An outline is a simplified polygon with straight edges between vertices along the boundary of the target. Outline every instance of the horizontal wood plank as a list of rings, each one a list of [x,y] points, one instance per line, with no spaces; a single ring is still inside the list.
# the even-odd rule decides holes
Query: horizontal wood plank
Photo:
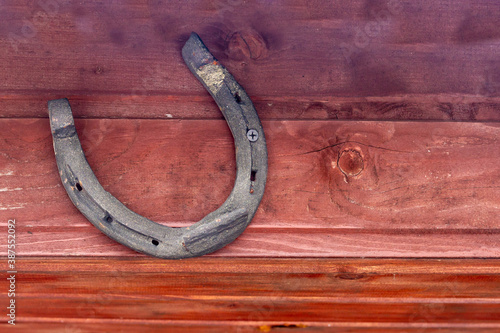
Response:
[[[16,300],[19,328],[58,325],[75,329],[81,326],[84,332],[93,325],[109,325],[126,321],[132,325],[145,325],[151,329],[188,326],[195,327],[211,326],[255,332],[295,328],[314,331],[324,331],[333,327],[340,329],[371,329],[375,332],[427,329],[490,331],[499,328],[498,315],[500,308],[500,266],[498,260],[323,259],[245,259],[203,258],[175,261],[168,261],[150,258],[139,259],[19,257],[16,263]],[[0,283],[2,290],[7,290],[5,281]],[[0,298],[6,298],[6,292],[0,292]]]
[[[308,322],[304,324],[294,324],[278,322],[265,322],[233,321],[212,323],[206,322],[202,324],[188,321],[181,323],[159,323],[155,320],[149,321],[136,321],[128,320],[126,324],[119,320],[93,319],[87,318],[80,320],[69,320],[63,319],[49,320],[39,319],[30,323],[22,322],[13,327],[9,327],[11,331],[30,333],[34,331],[44,333],[65,333],[69,332],[88,333],[93,333],[101,331],[117,331],[123,333],[148,332],[200,332],[217,333],[221,332],[238,333],[287,333],[297,331],[301,333],[318,332],[329,332],[333,330],[337,333],[359,333],[363,332],[374,333],[381,333],[412,332],[419,333],[423,331],[427,333],[451,333],[462,332],[485,333],[497,333],[499,326],[494,324],[465,324],[461,323],[435,324],[413,324],[371,323],[367,324],[359,323],[334,323]]]
[[[266,193],[253,222],[236,242],[215,254],[222,256],[295,256],[299,257],[364,256],[397,257],[499,257],[498,224],[500,193],[500,175],[498,141],[500,128],[497,124],[475,123],[409,122],[265,121],[264,125],[269,149],[269,172]],[[225,121],[217,120],[78,120],[76,124],[88,161],[104,187],[133,210],[155,221],[172,226],[188,226],[219,206],[230,193],[235,175],[234,145]],[[52,148],[48,119],[0,119],[0,166],[0,195],[2,224],[13,218],[17,220],[18,250],[23,255],[136,255],[131,251],[110,240],[93,227],[72,205],[60,183]]]
[[[392,119],[403,114],[403,119],[445,119],[474,120],[499,119],[498,113],[487,105],[493,97],[497,104],[500,93],[499,51],[497,21],[500,5],[490,0],[470,1],[430,0],[416,3],[411,1],[368,2],[359,0],[343,3],[297,0],[286,2],[253,2],[221,0],[215,2],[191,1],[181,6],[175,1],[158,2],[126,1],[76,3],[64,0],[35,1],[10,1],[3,3],[0,24],[0,61],[5,65],[0,82],[2,115],[37,117],[45,115],[44,104],[46,100],[67,96],[87,102],[99,101],[99,107],[88,116],[161,118],[168,114],[177,117],[207,116],[204,111],[211,117],[220,117],[211,104],[198,106],[197,99],[206,100],[207,95],[200,83],[189,73],[181,58],[180,49],[191,31],[197,31],[212,51],[228,68],[256,101],[264,117],[301,117],[311,118],[337,115],[341,118],[370,109],[370,103],[335,105],[338,98],[397,97],[405,99],[406,107],[390,106],[400,110]],[[411,99],[429,96],[438,100],[444,95],[444,102],[431,104],[431,109],[410,103]],[[176,101],[180,99],[187,102],[174,104],[169,108],[163,107],[164,101]],[[306,101],[288,111],[289,100]],[[465,97],[471,99],[471,103],[458,104]],[[379,115],[388,105],[378,108]],[[129,103],[130,99],[134,99],[134,108]]]
[[[263,322],[268,321],[299,322],[300,315],[307,316],[308,321],[331,322],[354,322],[358,321],[373,322],[408,322],[414,320],[425,320],[425,313],[426,309],[438,308],[433,321],[445,324],[451,321],[478,324],[484,323],[497,324],[500,304],[452,303],[437,304],[433,303],[390,302],[384,303],[346,302],[331,300],[296,300],[282,299],[232,300],[233,306],[225,300],[205,300],[201,298],[169,297],[161,296],[161,298],[145,299],[141,297],[121,298],[115,299],[100,295],[89,298],[63,298],[40,295],[40,297],[17,297],[16,301],[27,317],[38,315],[56,319],[61,316],[56,311],[62,308],[68,317],[108,318],[126,317],[127,312],[133,320],[142,320],[149,318],[160,320],[202,320],[225,321],[234,320]],[[261,306],[267,310],[258,311]]]
[[[382,275],[402,274],[407,276],[425,274],[432,274],[461,275],[465,274],[482,275],[492,275],[500,273],[500,261],[495,259],[372,259],[319,258],[315,259],[273,258],[214,258],[206,256],[187,260],[165,260],[154,258],[140,258],[118,257],[114,258],[102,257],[36,257],[19,257],[16,265],[21,272],[28,273],[55,272],[64,273],[77,272],[81,273],[100,272],[110,272],[114,274],[139,272],[144,273],[190,273],[194,274],[215,273],[233,273],[242,274],[250,272],[254,274],[320,274],[327,273],[332,274],[361,275],[374,273]]]
[[[266,97],[250,96],[261,119],[278,120],[326,120],[330,119],[341,120],[408,120],[467,121],[500,122],[500,98],[482,98],[451,95],[436,95],[434,96],[423,96],[365,97],[343,98],[337,96],[283,97]],[[48,115],[47,100],[63,97],[70,98],[74,116],[81,118],[191,119],[224,119],[214,101],[207,94],[198,96],[191,95],[181,96],[172,95],[164,96],[113,95],[84,95],[62,94],[42,96],[12,95],[0,95],[0,118],[24,118],[37,117],[44,118]]]

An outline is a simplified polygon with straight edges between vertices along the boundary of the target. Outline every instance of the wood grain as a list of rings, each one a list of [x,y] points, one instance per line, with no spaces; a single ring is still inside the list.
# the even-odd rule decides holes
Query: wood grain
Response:
[[[251,96],[253,102],[261,119],[278,120],[404,120],[469,121],[500,122],[500,98],[482,98],[444,95],[410,97],[406,96],[383,97],[362,97],[344,98],[336,96],[327,96],[307,98],[287,97],[268,97]],[[217,106],[207,93],[196,97],[192,95],[182,96],[169,95],[165,96],[110,95],[65,95],[61,94],[41,97],[6,95],[0,97],[1,118],[14,118],[47,117],[47,100],[65,96],[70,99],[75,116],[81,118],[185,119],[223,119]]]
[[[289,0],[285,1],[128,1],[5,0],[0,13],[0,230],[11,219],[17,219],[18,323],[7,329],[22,332],[291,332],[500,332],[499,261],[500,251],[498,220],[500,197],[499,185],[500,57],[499,2],[494,0],[350,1]],[[189,225],[220,205],[231,190],[235,173],[234,148],[229,132],[216,105],[183,64],[179,51],[191,32],[195,30],[250,95],[264,123],[270,151],[268,185],[265,198],[253,222],[237,241],[207,258],[179,261],[162,261],[144,257],[108,239],[89,224],[71,204],[58,179],[47,118],[47,100],[70,97],[87,158],[104,187],[132,209],[156,221],[174,226]],[[8,301],[6,279],[0,279],[0,305]],[[368,257],[392,259],[332,259],[327,257]],[[433,257],[458,259],[398,259],[394,257]],[[0,331],[7,330],[4,316],[0,323]],[[0,249],[5,253],[6,240],[1,238]]]
[[[148,332],[201,332],[216,333],[220,332],[253,333],[287,333],[297,331],[301,333],[318,332],[329,332],[333,330],[338,333],[358,333],[362,332],[379,333],[411,332],[442,333],[468,332],[481,333],[495,333],[499,330],[497,325],[457,324],[439,324],[427,325],[395,324],[372,323],[365,325],[358,323],[321,323],[317,322],[299,325],[275,322],[269,322],[263,325],[259,322],[233,321],[202,324],[187,321],[181,324],[163,323],[156,321],[128,321],[124,323],[118,320],[94,320],[90,319],[76,320],[60,319],[56,322],[42,320],[34,322],[16,324],[16,328],[9,328],[13,331],[30,333],[34,331],[44,333],[65,333],[69,332],[88,333],[116,331],[123,333]]]
[[[269,170],[267,190],[258,212],[250,226],[236,242],[215,254],[221,256],[282,256],[305,257],[357,256],[397,257],[499,257],[498,224],[500,193],[498,181],[500,177],[498,141],[500,126],[486,123],[291,121],[265,121],[264,125],[268,142]],[[188,226],[219,206],[231,192],[235,174],[234,146],[226,122],[217,120],[77,120],[76,124],[89,162],[104,187],[133,210],[158,222],[173,226]],[[73,206],[61,186],[53,155],[49,126],[47,119],[5,119],[0,121],[1,141],[0,199],[4,225],[9,217],[18,220],[18,250],[23,255],[137,255],[99,233]]]
[[[310,259],[306,261],[298,259],[243,259],[205,258],[176,261],[167,261],[149,258],[139,259],[20,257],[17,261],[19,294],[15,297],[20,312],[19,327],[55,327],[61,329],[81,329],[85,332],[95,325],[110,325],[128,322],[132,325],[146,325],[146,329],[194,327],[224,327],[251,332],[265,332],[299,328],[309,331],[327,331],[331,328],[378,331],[447,330],[474,330],[488,332],[498,328],[500,269],[498,260],[440,260]]]
[[[0,60],[4,65],[0,87],[2,116],[45,116],[45,101],[64,96],[87,103],[100,103],[86,116],[143,118],[184,117],[220,117],[214,105],[205,103],[207,95],[200,83],[193,78],[181,59],[180,50],[191,31],[197,31],[215,55],[226,65],[255,101],[264,118],[366,118],[414,119],[499,120],[500,75],[497,19],[500,12],[500,4],[491,0],[470,1],[371,1],[357,0],[346,3],[325,1],[252,2],[222,0],[214,2],[192,1],[181,6],[175,1],[86,2],[10,0],[3,5],[0,23]],[[374,108],[369,98],[390,97]],[[339,102],[345,98],[353,98],[352,104]]]

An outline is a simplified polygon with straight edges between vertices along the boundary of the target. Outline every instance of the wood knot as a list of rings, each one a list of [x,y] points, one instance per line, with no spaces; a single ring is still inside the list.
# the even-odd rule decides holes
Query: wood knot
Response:
[[[356,149],[348,148],[350,149],[345,149],[339,153],[338,161],[337,163],[339,168],[344,175],[348,177],[358,176],[364,169],[364,163],[363,158],[360,152]]]
[[[337,278],[347,280],[358,280],[363,278],[366,276],[363,274],[353,273],[343,272],[345,273],[340,273],[336,275]]]
[[[230,36],[227,44],[227,48],[226,53],[231,59],[238,60],[251,59],[256,60],[265,58],[267,56],[268,52],[267,46],[265,41],[259,33],[252,29],[240,31],[235,32]]]

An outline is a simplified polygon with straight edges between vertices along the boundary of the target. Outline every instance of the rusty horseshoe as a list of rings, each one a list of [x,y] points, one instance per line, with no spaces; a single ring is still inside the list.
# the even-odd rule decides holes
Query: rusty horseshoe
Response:
[[[156,257],[171,259],[179,259],[199,256],[213,252],[229,244],[240,235],[251,221],[263,196],[267,177],[267,148],[263,129],[256,111],[249,97],[233,77],[213,56],[196,33],[192,33],[182,50],[182,57],[190,70],[209,92],[219,107],[225,118],[232,133],[236,148],[237,173],[234,187],[230,195],[221,206],[190,227],[180,228],[169,227],[152,221],[130,210],[101,186],[86,159],[77,134],[70,105],[67,99],[52,100],[48,102],[50,123],[56,160],[63,185],[73,203],[92,224],[112,239],[137,251]]]

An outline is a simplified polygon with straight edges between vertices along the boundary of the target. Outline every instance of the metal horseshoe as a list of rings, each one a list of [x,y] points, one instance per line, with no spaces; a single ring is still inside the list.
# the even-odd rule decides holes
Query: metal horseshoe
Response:
[[[203,43],[197,34],[192,33],[182,50],[182,57],[190,70],[211,94],[224,116],[231,130],[236,148],[237,173],[234,188],[225,202],[216,210],[189,227],[175,228],[156,223],[130,210],[101,186],[87,162],[76,131],[71,109],[67,99],[52,100],[48,102],[50,122],[57,164],[63,185],[73,203],[92,224],[112,239],[137,251],[160,258],[177,259],[201,256],[218,250],[235,240],[245,229],[252,219],[258,207],[264,193],[267,174],[267,151],[264,133],[259,117],[249,97],[228,71],[216,60]]]

